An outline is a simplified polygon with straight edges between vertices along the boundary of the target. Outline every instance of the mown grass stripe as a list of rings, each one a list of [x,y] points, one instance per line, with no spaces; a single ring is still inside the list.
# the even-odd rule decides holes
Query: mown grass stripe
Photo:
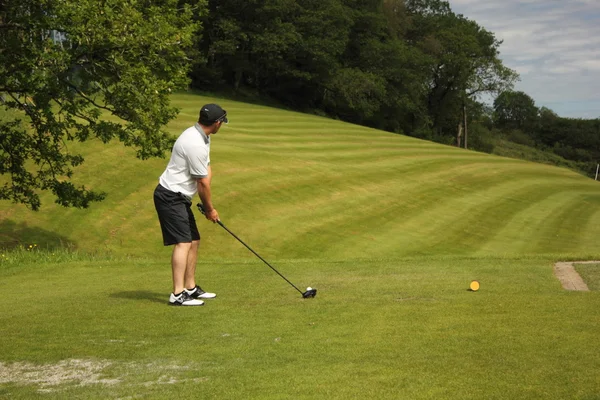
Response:
[[[598,233],[598,228],[586,232],[584,228],[588,227],[588,223],[598,211],[597,205],[597,201],[600,200],[600,195],[595,198],[596,204],[581,200],[588,197],[574,192],[569,202],[561,207],[556,207],[553,213],[546,218],[546,224],[539,230],[537,235],[533,237],[533,252],[539,251],[539,249],[548,247],[559,248],[566,252],[583,252],[586,250],[598,244],[599,236],[593,237],[594,230]]]
[[[580,189],[585,179],[569,171],[455,148],[312,116],[216,98],[186,94],[175,96],[177,106],[182,108],[183,114],[168,126],[174,137],[196,120],[199,103],[222,101],[233,121],[214,137],[212,154],[214,175],[213,188],[215,201],[224,218],[258,239],[258,246],[269,245],[268,254],[284,255],[292,250],[293,257],[335,257],[361,254],[361,237],[375,238],[378,250],[372,254],[396,256],[419,252],[419,245],[429,249],[428,239],[439,241],[444,235],[427,227],[444,227],[443,221],[454,224],[444,212],[467,213],[470,200],[475,208],[485,200],[467,197],[485,196],[483,190],[494,186],[509,187],[511,180],[559,187],[566,184]],[[117,142],[106,145],[92,142],[84,145],[74,144],[73,150],[81,150],[88,162],[76,170],[75,177],[89,186],[110,192],[107,200],[87,211],[65,210],[51,204],[41,216],[29,218],[27,212],[12,208],[5,211],[5,217],[28,222],[19,232],[40,231],[36,238],[56,244],[66,240],[84,249],[103,248],[118,252],[140,254],[164,254],[150,195],[167,160],[140,161],[133,159],[133,149],[123,149]],[[216,249],[215,257],[237,257],[241,254],[225,235],[201,222],[207,248]],[[409,236],[406,250],[398,250],[394,236],[402,238],[408,226],[419,242]],[[503,231],[504,221],[492,218],[487,221],[490,236]],[[150,248],[142,249],[137,238],[141,232],[149,239]],[[320,251],[325,246],[317,238],[322,234],[333,243],[327,252]],[[342,251],[343,243],[358,243],[355,251]],[[62,237],[51,233],[56,222],[62,226]],[[344,231],[365,233],[357,238],[340,235]],[[500,202],[512,202],[509,193],[495,198]],[[541,246],[535,252],[550,250]],[[310,250],[313,242],[318,250]]]
[[[556,191],[556,187],[550,186],[547,188],[548,196],[540,198],[535,201],[524,203],[526,207],[510,217],[503,228],[496,231],[494,235],[487,236],[487,242],[481,249],[481,253],[500,253],[520,243],[518,247],[518,251],[524,253],[530,252],[537,246],[536,242],[540,236],[542,230],[547,230],[552,237],[557,235],[548,219],[559,210],[568,209],[575,202],[579,202],[581,193],[566,190]],[[583,221],[570,219],[574,235]],[[544,228],[550,224],[550,228]]]

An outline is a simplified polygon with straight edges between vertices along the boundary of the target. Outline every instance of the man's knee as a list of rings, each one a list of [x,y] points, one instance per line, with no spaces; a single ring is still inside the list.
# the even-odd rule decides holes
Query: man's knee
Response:
[[[193,242],[183,242],[179,243],[176,243],[174,246],[174,252],[179,251],[188,250],[193,246]]]

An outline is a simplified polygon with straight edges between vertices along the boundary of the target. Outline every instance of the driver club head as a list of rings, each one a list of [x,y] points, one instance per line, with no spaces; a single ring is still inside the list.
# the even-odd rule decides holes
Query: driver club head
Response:
[[[315,289],[309,288],[307,291],[302,294],[302,297],[305,298],[313,298],[315,297],[317,293],[317,289]]]

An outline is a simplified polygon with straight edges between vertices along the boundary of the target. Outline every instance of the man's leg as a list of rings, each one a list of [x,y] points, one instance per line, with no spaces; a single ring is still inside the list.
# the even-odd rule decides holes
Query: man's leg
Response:
[[[188,262],[188,257],[190,250],[193,246],[193,242],[181,243],[175,244],[173,250],[172,259],[173,289],[173,293],[176,294],[182,293],[185,288],[184,285],[185,281]],[[196,247],[197,250],[197,244]]]
[[[198,251],[200,242],[200,240],[193,240],[190,247],[189,254],[188,252],[187,267],[185,273],[185,278],[184,282],[187,293],[194,299],[211,299],[216,297],[215,293],[206,292],[196,284],[195,275]]]
[[[184,285],[186,289],[194,289],[196,285],[195,276],[197,256],[199,245],[200,240],[193,240],[188,251],[185,273],[184,280]]]

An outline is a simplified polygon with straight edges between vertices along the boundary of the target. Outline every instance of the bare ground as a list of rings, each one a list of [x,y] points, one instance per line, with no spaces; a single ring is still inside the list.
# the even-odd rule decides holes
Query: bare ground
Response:
[[[95,361],[71,359],[73,360],[65,360],[55,364],[37,365],[31,363],[19,362],[10,364],[0,363],[0,383],[35,384],[42,388],[59,385],[66,383],[76,383],[79,385],[104,384],[111,385],[117,383],[117,380],[102,379],[101,373],[111,363],[106,361]]]
[[[554,273],[561,283],[563,288],[570,291],[590,291],[587,285],[582,279],[573,266],[575,264],[591,264],[600,263],[600,261],[572,261],[570,262],[559,262],[555,263],[554,268]]]
[[[208,380],[208,378],[200,376],[193,378],[183,379],[174,376],[176,371],[180,371],[182,367],[177,364],[151,363],[147,364],[129,363],[124,364],[107,360],[88,360],[70,359],[61,361],[57,363],[37,364],[26,362],[4,363],[0,361],[0,388],[4,384],[15,384],[21,386],[34,385],[39,393],[58,392],[67,388],[76,386],[101,385],[109,386],[118,385],[139,385],[144,386],[176,384],[187,381],[200,382]],[[121,371],[117,372],[113,371],[111,375],[117,373],[118,378],[108,378],[106,369],[114,365]],[[149,379],[139,383],[136,377],[140,374],[150,374]]]

